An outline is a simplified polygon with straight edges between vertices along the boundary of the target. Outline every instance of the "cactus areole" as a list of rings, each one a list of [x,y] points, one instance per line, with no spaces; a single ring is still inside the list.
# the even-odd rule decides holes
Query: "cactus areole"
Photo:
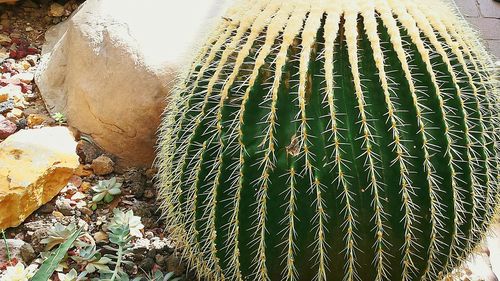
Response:
[[[173,93],[164,117],[159,148],[160,198],[170,233],[179,241],[190,264],[201,276],[209,280],[438,280],[462,263],[484,236],[494,216],[498,200],[498,90],[494,76],[494,64],[470,28],[449,4],[435,0],[247,0],[237,2],[216,27]]]

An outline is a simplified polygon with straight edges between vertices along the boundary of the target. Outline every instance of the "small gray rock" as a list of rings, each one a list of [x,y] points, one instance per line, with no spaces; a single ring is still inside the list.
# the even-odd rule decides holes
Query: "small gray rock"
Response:
[[[26,243],[25,244],[21,246],[20,251],[21,256],[23,260],[26,264],[30,264],[36,257],[37,256],[33,248],[30,244]]]
[[[0,103],[0,114],[2,114],[6,113],[10,111],[14,108],[14,102],[10,100],[3,102]]]
[[[19,129],[23,129],[27,127],[27,122],[26,118],[21,118],[17,120],[16,124]]]

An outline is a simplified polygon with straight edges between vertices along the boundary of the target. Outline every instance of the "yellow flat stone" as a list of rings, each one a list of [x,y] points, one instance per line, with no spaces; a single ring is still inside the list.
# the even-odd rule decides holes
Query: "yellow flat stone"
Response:
[[[47,128],[25,130],[19,131],[0,144],[0,229],[17,226],[22,222],[34,211],[57,195],[66,184],[79,164],[78,157],[76,153],[76,143],[72,134],[66,127],[45,127]]]

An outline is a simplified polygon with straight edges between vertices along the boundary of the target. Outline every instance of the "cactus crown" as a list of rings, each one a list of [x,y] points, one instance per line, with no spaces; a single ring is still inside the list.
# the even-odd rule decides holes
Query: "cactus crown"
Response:
[[[173,93],[163,121],[159,148],[160,198],[170,231],[183,245],[186,257],[202,276],[213,280],[437,280],[462,262],[482,238],[495,213],[498,196],[498,90],[493,74],[493,64],[466,23],[445,3],[434,0],[259,0],[238,2],[227,14],[203,47]]]

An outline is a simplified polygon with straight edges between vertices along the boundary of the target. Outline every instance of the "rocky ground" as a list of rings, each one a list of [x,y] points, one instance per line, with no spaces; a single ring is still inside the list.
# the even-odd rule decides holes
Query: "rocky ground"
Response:
[[[149,274],[154,271],[171,272],[185,280],[193,279],[193,274],[188,274],[176,251],[172,242],[166,236],[158,205],[155,200],[156,192],[153,183],[154,170],[123,168],[115,165],[111,155],[107,155],[88,139],[83,137],[78,142],[77,149],[81,164],[66,186],[59,195],[32,214],[19,226],[5,230],[5,240],[0,239],[0,280],[3,270],[17,263],[38,264],[43,261],[42,257],[51,245],[50,240],[55,231],[62,235],[65,230],[64,226],[75,224],[83,227],[89,238],[103,254],[107,251],[102,247],[109,244],[107,227],[114,210],[133,211],[134,215],[140,217],[142,225],[132,241],[132,248],[126,259],[132,262],[124,265],[124,269],[130,277]],[[25,128],[38,128],[52,126],[65,126],[64,114],[49,115],[33,80],[38,65],[45,32],[49,27],[66,19],[79,5],[81,1],[68,1],[64,4],[51,1],[28,1],[21,2],[14,6],[0,6],[0,87],[0,141]],[[120,194],[112,197],[109,203],[102,202],[96,203],[92,199],[97,193],[92,189],[99,183],[110,179],[120,184]],[[82,264],[69,257],[60,272],[68,273],[73,268],[79,272],[83,271]],[[53,280],[62,280],[65,276],[54,274]],[[85,278],[98,276],[96,271]],[[70,251],[69,256],[77,254]]]

